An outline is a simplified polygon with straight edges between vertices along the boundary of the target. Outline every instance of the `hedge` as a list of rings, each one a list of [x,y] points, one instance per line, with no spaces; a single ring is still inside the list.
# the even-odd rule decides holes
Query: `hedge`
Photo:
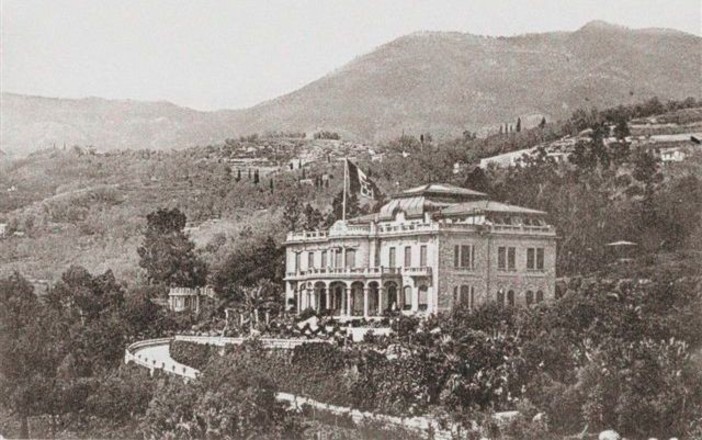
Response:
[[[217,347],[212,345],[196,343],[194,342],[178,340],[174,340],[170,342],[169,351],[172,358],[179,363],[189,366],[198,370],[203,370],[212,356],[217,353]]]

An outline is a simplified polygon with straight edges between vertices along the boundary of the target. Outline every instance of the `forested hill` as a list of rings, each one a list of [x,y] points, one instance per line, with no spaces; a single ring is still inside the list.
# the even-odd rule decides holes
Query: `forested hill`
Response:
[[[40,98],[3,93],[2,100],[1,148],[15,154],[53,145],[93,145],[103,150],[118,148],[149,148],[158,149],[220,143],[226,138],[257,132],[274,131],[315,132],[319,130],[335,131],[347,139],[379,141],[394,138],[403,133],[431,133],[436,138],[456,137],[464,131],[497,131],[500,124],[514,123],[519,116],[526,127],[536,125],[544,115],[549,121],[569,115],[576,108],[603,107],[642,101],[655,95],[662,100],[702,96],[702,38],[676,31],[659,29],[634,30],[593,21],[575,32],[557,32],[504,38],[484,37],[460,33],[415,33],[393,41],[294,92],[245,110],[209,112],[200,112],[163,102],[112,101],[93,98],[77,100]]]

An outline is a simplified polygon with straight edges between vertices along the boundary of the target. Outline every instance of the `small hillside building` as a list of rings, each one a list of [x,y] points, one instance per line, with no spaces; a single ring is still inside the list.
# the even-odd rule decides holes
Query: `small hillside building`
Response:
[[[473,308],[490,301],[496,301],[505,305],[529,305],[555,298],[556,233],[554,227],[548,224],[545,212],[488,200],[487,194],[446,184],[429,184],[407,190],[396,195],[376,213],[335,223],[329,230],[297,231],[288,234],[286,242],[286,299],[288,307],[300,312],[308,308],[332,314],[342,319],[382,316],[388,311],[422,315],[448,311],[460,304]]]
[[[202,303],[203,297],[214,298],[213,288],[206,286],[201,288],[177,287],[171,287],[168,296],[168,304],[170,311],[179,312],[189,311],[193,313],[199,313]]]

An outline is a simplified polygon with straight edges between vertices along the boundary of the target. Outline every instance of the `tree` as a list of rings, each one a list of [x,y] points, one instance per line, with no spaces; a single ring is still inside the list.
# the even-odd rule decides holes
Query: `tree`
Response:
[[[348,193],[346,199],[346,219],[357,217],[366,213],[361,207],[357,195],[354,193]],[[343,215],[343,189],[334,198],[332,202],[332,209],[330,218],[327,219],[333,222],[342,219]]]
[[[324,217],[322,213],[316,208],[309,204],[307,204],[304,209],[304,230],[314,230],[318,229],[323,226],[324,221]]]
[[[274,183],[272,177],[269,181],[269,185],[270,193],[273,194],[274,192]]]
[[[541,129],[545,128],[546,124],[546,120],[545,116],[544,116],[539,124],[539,128]]]
[[[262,241],[240,246],[227,256],[221,266],[213,273],[212,280],[216,290],[232,297],[241,299],[240,287],[253,287],[262,279],[269,279],[275,283],[281,283],[285,269],[284,254],[284,248],[277,246],[273,238],[269,236]]]
[[[516,125],[516,132],[521,132],[521,119],[522,118],[518,117]]]
[[[476,191],[488,193],[490,189],[490,183],[488,178],[483,169],[479,167],[475,167],[468,175],[463,186]]]
[[[235,180],[237,182],[239,182],[241,179],[241,169],[237,169],[237,174]]]
[[[629,127],[625,118],[621,117],[617,122],[614,129],[614,133],[615,137],[621,141],[624,141],[626,137],[630,135]]]
[[[60,316],[39,302],[33,291],[33,287],[19,273],[15,273],[8,278],[0,281],[0,402],[20,418],[21,426],[20,437],[25,438],[29,437],[27,420],[29,416],[47,414],[52,416],[52,429],[55,428],[53,415],[82,408],[80,400],[86,391],[78,389],[66,355],[69,341],[64,339],[68,334],[68,330]],[[63,364],[67,374],[59,374]],[[72,395],[78,400],[71,400]]]
[[[253,180],[254,185],[258,185],[259,181],[259,171],[257,168],[254,173]]]
[[[286,231],[295,231],[299,224],[300,219],[302,214],[302,207],[297,197],[294,196],[289,199],[284,208],[283,215],[283,222],[286,227]]]
[[[207,272],[205,264],[195,255],[193,242],[188,239],[183,230],[186,223],[186,216],[175,208],[170,210],[162,209],[147,215],[147,226],[144,236],[143,244],[137,250],[140,257],[139,265],[147,271],[147,277],[151,283],[168,286],[172,285],[188,287],[204,286]]]

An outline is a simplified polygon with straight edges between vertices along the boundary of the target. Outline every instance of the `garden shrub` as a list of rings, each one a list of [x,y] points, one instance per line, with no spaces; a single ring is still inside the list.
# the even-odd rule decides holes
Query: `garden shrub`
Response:
[[[217,353],[218,347],[212,345],[180,340],[174,340],[170,342],[169,350],[170,354],[173,359],[178,362],[198,370],[203,370],[213,355]]]

